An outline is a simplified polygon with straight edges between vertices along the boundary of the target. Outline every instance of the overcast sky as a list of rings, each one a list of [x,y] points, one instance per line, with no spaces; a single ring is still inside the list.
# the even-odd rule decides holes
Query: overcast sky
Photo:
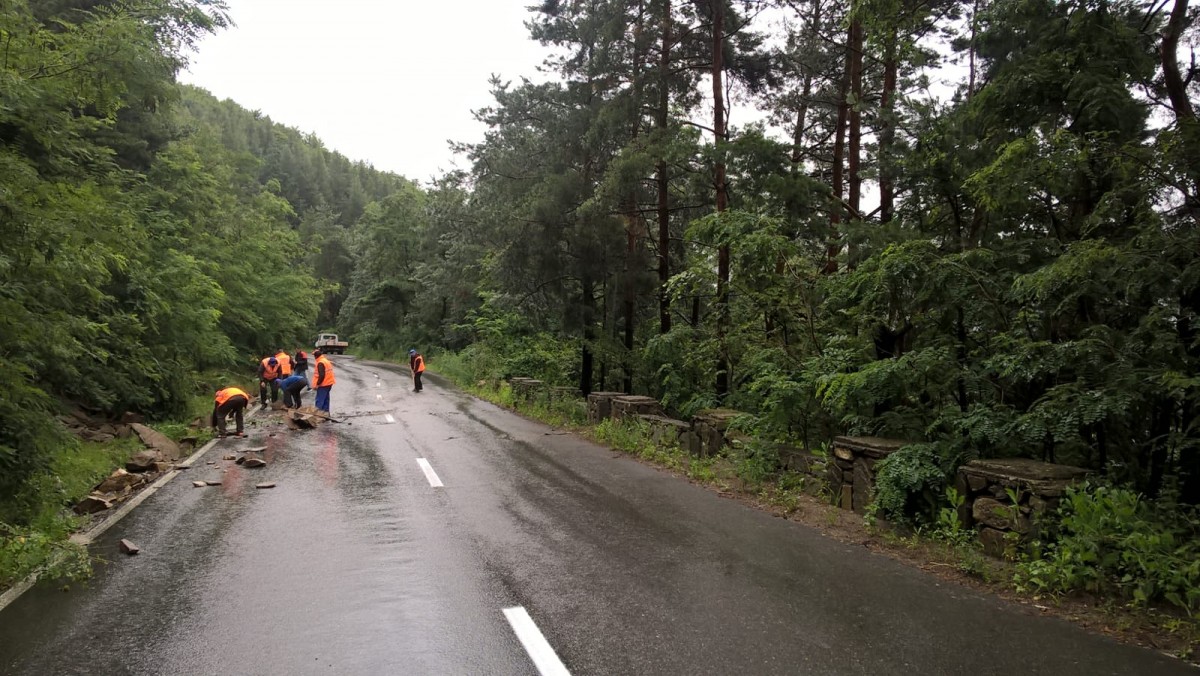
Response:
[[[331,148],[348,156],[423,182],[453,166],[453,156],[446,141],[474,141],[482,139],[483,126],[475,122],[470,111],[491,104],[488,81],[492,72],[512,81],[523,75],[533,77],[546,52],[530,39],[523,23],[534,0],[228,0],[235,26],[203,41],[181,79],[270,116],[273,120],[317,135]]]

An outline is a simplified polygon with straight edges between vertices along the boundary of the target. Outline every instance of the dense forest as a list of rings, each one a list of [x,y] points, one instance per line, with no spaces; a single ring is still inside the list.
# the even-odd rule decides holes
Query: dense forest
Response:
[[[0,1],[0,214],[0,390],[0,521],[21,519],[26,479],[43,470],[54,449],[68,443],[53,416],[76,405],[97,412],[135,411],[162,416],[181,413],[198,393],[196,374],[213,369],[250,369],[252,356],[283,345],[309,345],[316,326],[333,323],[349,285],[352,264],[346,229],[369,205],[410,183],[329,151],[316,139],[197,89],[179,86],[174,78],[197,39],[230,21],[219,2],[127,2]]]
[[[529,375],[590,390],[615,389],[654,395],[682,414],[719,404],[752,413],[758,436],[816,445],[843,431],[929,442],[913,452],[946,470],[971,457],[1020,455],[1092,468],[1152,496],[1170,488],[1190,504],[1200,502],[1200,341],[1200,238],[1196,227],[1200,148],[1194,108],[1193,18],[1187,3],[1010,1],[956,2],[786,0],[778,2],[548,1],[530,11],[531,36],[553,49],[546,79],[493,83],[495,104],[476,113],[488,130],[482,142],[460,146],[473,167],[421,191],[391,196],[365,213],[357,231],[358,267],[340,322],[359,341],[385,349],[413,342],[467,350],[483,376]],[[730,110],[754,122],[732,127]]]

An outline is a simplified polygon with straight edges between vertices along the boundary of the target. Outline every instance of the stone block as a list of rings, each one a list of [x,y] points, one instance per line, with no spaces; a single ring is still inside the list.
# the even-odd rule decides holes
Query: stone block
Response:
[[[857,513],[864,515],[873,498],[874,473],[864,458],[857,458],[855,462],[853,473],[853,494],[852,509]]]
[[[129,540],[125,539],[121,539],[119,542],[119,547],[120,551],[128,555],[135,555],[140,552],[140,548]]]
[[[972,516],[975,522],[994,529],[1006,530],[1010,528],[1013,520],[1011,516],[1010,508],[1005,504],[995,499],[988,497],[980,497],[973,502],[972,509]]]
[[[100,495],[92,494],[75,505],[74,511],[79,514],[91,514],[110,509],[113,503],[106,498]]]
[[[597,424],[601,421],[611,417],[611,400],[617,397],[625,396],[624,392],[602,392],[591,392],[587,397],[588,415],[588,419],[590,423]]]
[[[845,457],[837,452],[839,448],[850,452],[854,458],[865,456],[874,459],[882,459],[911,442],[877,437],[859,437],[839,436],[834,439],[834,453],[840,457]]]
[[[128,472],[135,473],[154,471],[157,463],[163,460],[162,454],[156,450],[143,450],[134,455],[126,464],[125,468]]]
[[[649,427],[654,445],[663,447],[682,446],[681,437],[690,431],[690,425],[686,422],[656,415],[640,415],[637,417]]]
[[[663,411],[660,402],[652,397],[633,395],[622,395],[611,399],[611,416],[613,420],[632,419],[640,415],[662,415]]]
[[[178,445],[173,441],[161,433],[140,423],[134,423],[129,425],[147,447],[158,451],[166,460],[177,460],[182,456]]]
[[[847,484],[840,487],[840,497],[839,504],[841,509],[850,511],[853,507],[853,497],[854,493],[852,485]]]
[[[1004,532],[993,528],[983,527],[979,532],[978,537],[985,554],[998,558],[1003,558],[1007,545],[1006,537]]]

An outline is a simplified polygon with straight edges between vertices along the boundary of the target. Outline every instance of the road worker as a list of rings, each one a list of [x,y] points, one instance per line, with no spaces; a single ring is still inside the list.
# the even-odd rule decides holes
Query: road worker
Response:
[[[284,406],[289,409],[299,408],[303,405],[301,395],[307,384],[305,376],[298,374],[293,375],[277,380],[276,383],[282,392]]]
[[[425,365],[423,356],[414,349],[410,349],[409,353],[410,359],[410,369],[412,373],[414,385],[414,392],[421,392],[423,388],[422,383],[422,376],[425,370]]]
[[[286,378],[292,375],[293,371],[292,360],[291,356],[284,350],[281,347],[276,353],[275,357],[279,364],[282,378]]]
[[[309,362],[308,359],[308,355],[302,350],[298,350],[295,354],[292,361],[293,371],[293,375],[299,375],[305,378],[307,383]]]
[[[315,405],[317,409],[328,414],[330,410],[330,392],[332,387],[336,382],[332,363],[322,350],[318,349],[313,352],[315,360],[315,369],[312,381],[312,386],[316,391]]]
[[[267,356],[260,363],[258,372],[260,389],[260,400],[262,408],[268,407],[267,394],[269,386],[271,395],[270,402],[272,403],[278,400],[279,396],[279,390],[276,381],[281,377],[282,373],[278,360],[272,356]]]
[[[243,414],[249,403],[249,395],[242,390],[235,387],[227,387],[216,392],[211,420],[211,425],[221,438],[227,436],[226,420],[231,414],[235,416],[236,430],[236,436],[241,437],[245,436],[243,429]]]

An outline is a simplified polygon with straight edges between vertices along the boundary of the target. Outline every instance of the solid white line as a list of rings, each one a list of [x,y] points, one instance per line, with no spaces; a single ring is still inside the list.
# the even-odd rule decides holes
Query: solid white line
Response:
[[[503,609],[504,614],[541,676],[569,676],[570,672],[565,667],[526,610],[522,606]]]
[[[444,485],[428,461],[423,458],[418,458],[417,461],[425,475],[431,486],[432,487],[443,487]]]
[[[394,423],[395,421],[394,417],[390,414],[386,414],[385,418],[388,423]]]

